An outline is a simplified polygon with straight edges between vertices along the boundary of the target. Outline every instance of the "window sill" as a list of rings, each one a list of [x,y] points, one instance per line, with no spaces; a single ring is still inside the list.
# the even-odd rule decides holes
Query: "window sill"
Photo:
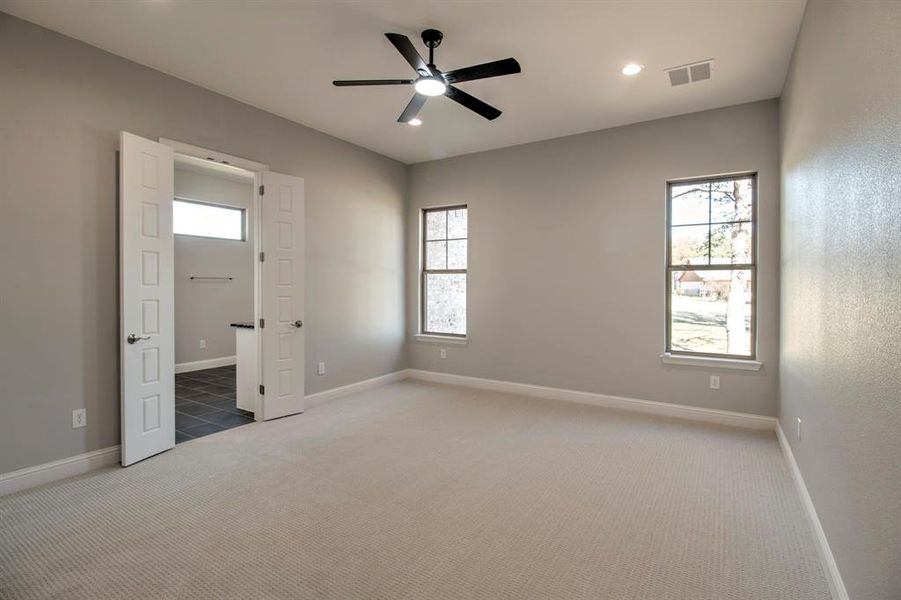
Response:
[[[708,368],[740,370],[757,371],[762,367],[762,363],[755,360],[735,359],[695,356],[689,356],[666,353],[660,355],[661,362],[667,364]]]
[[[420,342],[438,344],[450,346],[468,346],[468,338],[464,337],[459,337],[424,334],[414,334],[414,340]]]

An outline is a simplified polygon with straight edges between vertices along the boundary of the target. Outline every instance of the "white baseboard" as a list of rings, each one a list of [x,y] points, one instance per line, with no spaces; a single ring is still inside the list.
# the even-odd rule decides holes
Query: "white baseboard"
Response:
[[[800,495],[806,513],[812,527],[818,551],[830,589],[833,600],[849,600],[849,596],[844,584],[821,523],[797,463],[795,459],[790,445],[780,424],[777,422],[776,434],[789,469]]]
[[[236,365],[236,356],[228,356],[216,358],[177,364],[175,366],[175,373],[183,373],[206,369],[214,368],[224,366]]]
[[[408,377],[407,371],[401,370],[361,381],[305,396],[304,400],[305,410],[318,406],[340,396],[352,393],[368,390],[402,380]]]
[[[408,376],[415,379],[433,382],[451,384],[549,399],[574,402],[624,410],[761,430],[775,430],[777,421],[774,417],[652,401],[580,391],[465,376],[413,369],[407,369]]]
[[[120,460],[120,447],[116,445],[55,461],[18,470],[0,475],[0,496],[16,492],[66,478],[87,473],[97,469],[118,464]]]

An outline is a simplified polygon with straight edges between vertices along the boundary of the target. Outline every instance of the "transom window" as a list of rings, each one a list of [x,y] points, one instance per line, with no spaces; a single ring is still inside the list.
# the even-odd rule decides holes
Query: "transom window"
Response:
[[[746,359],[754,359],[756,352],[756,174],[673,182],[668,183],[667,214],[666,351],[670,353]]]
[[[467,334],[466,321],[466,309],[468,213],[466,205],[423,210],[422,227],[422,238],[421,311],[422,333],[463,337]]]
[[[173,204],[173,228],[174,234],[241,241],[245,240],[245,209],[204,203],[183,199],[174,199]]]

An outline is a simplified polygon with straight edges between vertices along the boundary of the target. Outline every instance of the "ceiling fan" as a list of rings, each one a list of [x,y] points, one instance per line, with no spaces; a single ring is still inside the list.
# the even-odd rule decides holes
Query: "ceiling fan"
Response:
[[[518,73],[522,70],[519,64],[514,58],[509,58],[445,72],[440,71],[435,65],[433,58],[435,48],[440,45],[443,38],[442,32],[435,29],[426,29],[421,35],[423,42],[429,50],[429,59],[428,64],[419,54],[407,36],[394,33],[384,34],[418,74],[417,79],[353,80],[337,80],[332,83],[336,86],[413,85],[416,92],[411,100],[398,119],[399,123],[409,123],[415,119],[428,97],[444,95],[489,120],[494,120],[502,114],[500,110],[457,88],[451,84]]]

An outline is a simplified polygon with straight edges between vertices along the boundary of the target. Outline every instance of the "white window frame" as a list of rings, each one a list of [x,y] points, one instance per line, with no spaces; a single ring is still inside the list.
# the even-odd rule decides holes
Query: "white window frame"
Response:
[[[758,330],[757,292],[758,270],[758,172],[752,171],[703,177],[668,180],[666,186],[666,212],[665,325],[665,350],[660,356],[662,362],[667,364],[745,370],[759,370],[763,364],[758,359]],[[674,271],[689,270],[683,265],[673,265],[671,255],[672,241],[672,186],[696,183],[703,183],[742,178],[750,178],[752,182],[752,212],[750,222],[752,226],[750,263],[695,266],[690,269],[723,270],[745,269],[751,271],[751,356],[719,354],[671,350],[671,330],[672,318],[671,311],[672,275]]]
[[[440,206],[421,209],[419,233],[420,237],[420,266],[419,289],[419,332],[414,337],[417,341],[434,342],[440,342],[446,345],[466,345],[469,333],[467,320],[467,329],[465,333],[461,334],[434,332],[426,331],[427,315],[427,294],[426,278],[428,274],[436,273],[459,274],[466,276],[467,284],[466,302],[464,308],[468,318],[468,264],[469,260],[468,243],[468,222],[469,214],[468,205],[464,204]],[[426,230],[428,213],[437,212],[446,212],[465,208],[467,212],[467,268],[461,269],[426,269],[426,247],[427,239]]]
[[[208,239],[235,242],[246,242],[248,238],[247,223],[247,211],[246,207],[241,207],[224,204],[213,203],[180,196],[173,196],[173,203],[181,202],[184,203],[202,205],[204,206],[240,212],[241,218],[241,238],[233,238],[174,232],[174,235],[204,239]]]

